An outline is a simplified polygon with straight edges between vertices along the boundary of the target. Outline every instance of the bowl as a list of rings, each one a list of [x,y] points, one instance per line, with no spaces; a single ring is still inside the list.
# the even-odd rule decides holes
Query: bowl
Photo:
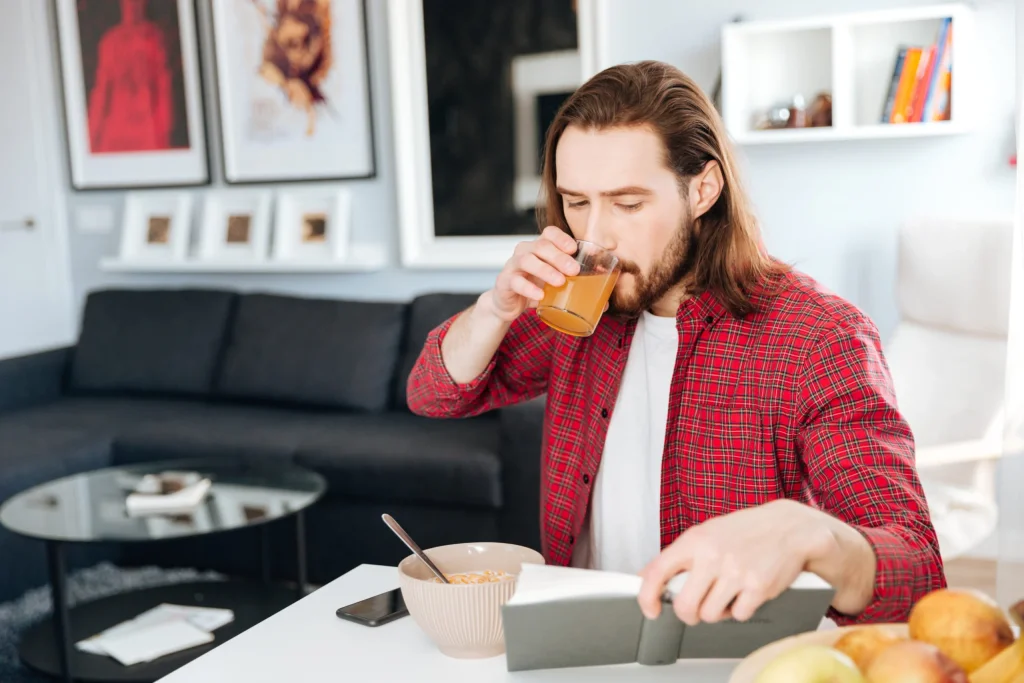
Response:
[[[753,683],[763,668],[784,652],[797,647],[816,645],[831,647],[844,635],[852,630],[867,628],[875,628],[887,631],[898,637],[905,638],[909,637],[909,629],[906,623],[890,624],[856,625],[816,630],[780,639],[764,646],[753,652],[741,661],[734,670],[728,683]]]
[[[501,655],[505,650],[501,608],[514,594],[517,578],[477,584],[445,584],[438,582],[424,563],[413,554],[398,564],[399,583],[404,600],[414,621],[435,643],[443,654],[456,658],[481,658]],[[445,575],[467,572],[502,571],[517,576],[523,564],[545,564],[541,554],[527,547],[502,543],[481,542],[456,544],[431,548],[424,551]]]

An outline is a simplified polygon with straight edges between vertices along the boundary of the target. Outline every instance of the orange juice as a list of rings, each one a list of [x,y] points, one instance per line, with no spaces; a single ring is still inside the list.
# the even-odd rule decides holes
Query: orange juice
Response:
[[[618,270],[612,272],[580,275],[566,278],[566,282],[560,287],[545,285],[543,298],[538,305],[538,316],[546,323],[555,329],[574,336],[588,336],[592,334],[598,323],[618,278]]]

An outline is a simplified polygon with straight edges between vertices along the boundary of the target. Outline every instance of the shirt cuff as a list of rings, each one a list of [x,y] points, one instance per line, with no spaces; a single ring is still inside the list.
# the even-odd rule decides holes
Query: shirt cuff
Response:
[[[856,616],[845,615],[831,608],[828,616],[841,625],[860,623],[901,623],[907,620],[913,604],[914,569],[913,564],[913,553],[906,540],[897,533],[883,528],[854,526],[865,538],[873,549],[876,559],[873,596],[866,609]]]
[[[468,383],[457,383],[450,374],[444,362],[442,352],[442,343],[450,328],[457,316],[446,321],[428,338],[426,350],[430,357],[434,361],[426,364],[429,377],[439,400],[472,399],[481,393],[496,364],[497,352],[493,355],[489,363],[479,375]]]

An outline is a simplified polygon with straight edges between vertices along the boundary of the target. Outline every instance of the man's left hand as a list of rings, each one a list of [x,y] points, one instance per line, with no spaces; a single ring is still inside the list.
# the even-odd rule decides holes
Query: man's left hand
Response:
[[[682,621],[690,625],[702,622],[715,622],[731,617],[742,621],[750,618],[761,605],[786,590],[802,571],[813,571],[837,589],[832,606],[847,614],[857,614],[866,607],[873,593],[875,559],[873,550],[863,536],[851,527],[815,508],[790,500],[778,500],[711,519],[685,531],[644,569],[639,603],[646,617],[654,618],[660,613],[662,596],[667,582],[678,573],[687,572],[687,580],[673,602],[674,611]]]

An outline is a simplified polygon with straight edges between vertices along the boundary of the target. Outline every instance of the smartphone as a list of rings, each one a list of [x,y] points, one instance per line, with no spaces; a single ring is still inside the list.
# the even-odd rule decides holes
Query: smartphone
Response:
[[[336,615],[341,618],[372,627],[379,626],[407,615],[408,611],[404,602],[400,589],[395,589],[340,608],[336,611]]]

